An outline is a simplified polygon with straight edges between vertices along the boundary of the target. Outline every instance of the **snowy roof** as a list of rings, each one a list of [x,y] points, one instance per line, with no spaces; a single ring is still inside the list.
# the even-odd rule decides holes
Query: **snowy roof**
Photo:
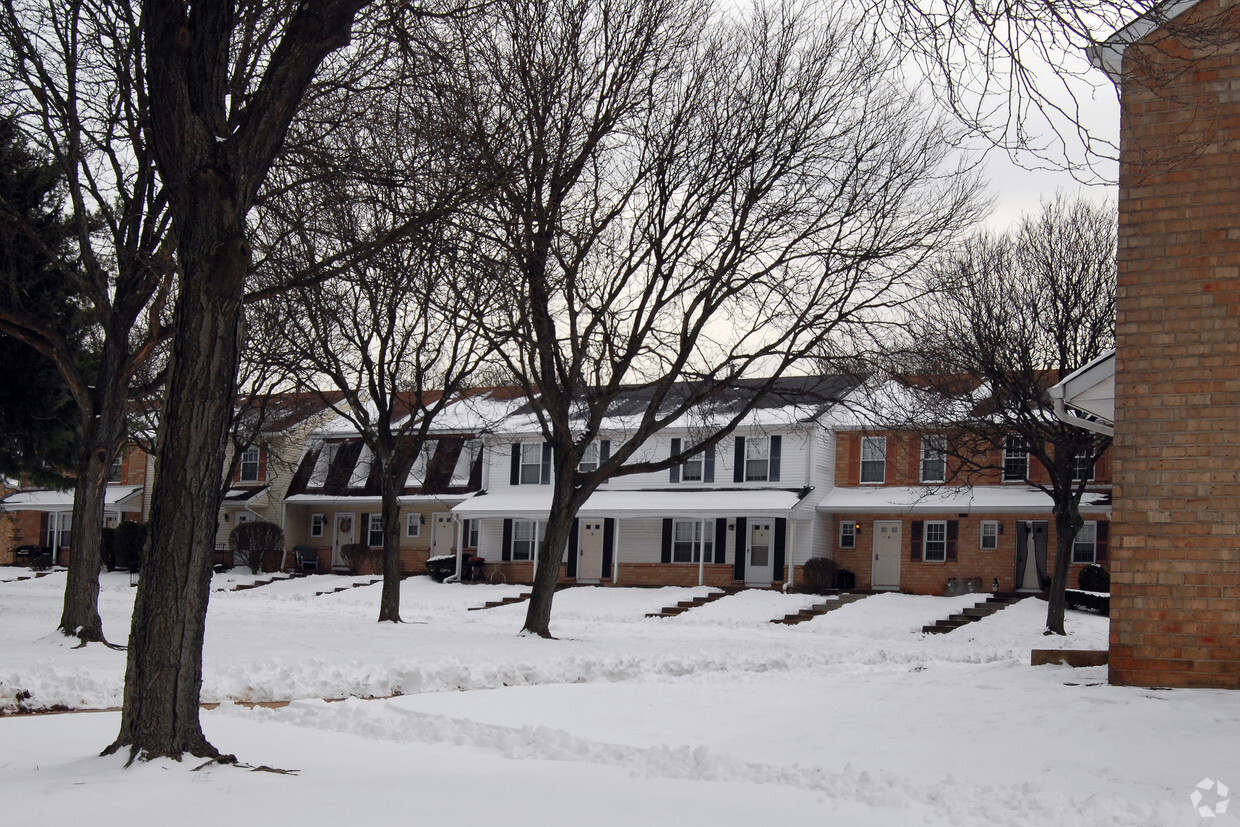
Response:
[[[1115,350],[1110,350],[1079,369],[1048,390],[1048,394],[1056,404],[1056,415],[1065,422],[1109,434],[1113,433],[1115,414]],[[1085,420],[1064,408],[1070,408],[1096,418],[1098,422]]]
[[[784,427],[817,420],[855,388],[857,379],[842,375],[797,375],[780,377],[741,421],[740,427]],[[730,421],[768,380],[764,378],[735,379],[729,386],[719,389],[690,409],[684,416],[666,426],[665,430],[691,430],[715,427]],[[600,427],[604,432],[623,433],[631,429],[652,405],[657,388],[652,385],[634,385],[622,389],[610,404]],[[509,434],[534,433],[540,430],[534,403],[526,402],[497,428],[497,432]],[[678,382],[671,386],[664,398],[663,408],[669,411],[684,403],[693,389],[690,382]]]
[[[263,486],[248,488],[231,488],[227,490],[224,496],[224,505],[230,505],[244,503],[249,501],[264,492],[268,490],[269,486],[263,484]]]
[[[74,490],[49,490],[18,491],[0,501],[0,511],[67,511],[72,509],[74,501]],[[142,485],[115,485],[109,484],[105,493],[105,508],[123,511],[142,511]]]
[[[380,507],[383,499],[379,496],[344,496],[321,494],[296,494],[286,498],[285,502],[289,504],[312,505],[327,507]],[[397,498],[401,506],[428,504],[452,505],[461,501],[468,495],[462,494],[450,494],[428,495],[402,495]]]
[[[1044,514],[1051,512],[1053,504],[1050,496],[1039,489],[1022,485],[999,486],[946,486],[940,487],[908,486],[838,487],[830,491],[818,504],[817,511],[832,513],[888,513],[895,514],[955,512],[960,514],[975,513],[1021,513]],[[1081,499],[1081,512],[1104,512],[1110,510],[1110,492],[1086,492]]]
[[[774,489],[700,489],[696,490],[647,490],[595,491],[578,512],[580,517],[618,517],[665,516],[674,514],[711,515],[787,515],[802,499],[802,492]],[[473,495],[452,510],[461,517],[470,518],[522,516],[529,517],[544,517],[550,512],[551,494],[549,487],[531,487],[527,490],[506,490],[501,493]]]
[[[1122,75],[1122,61],[1125,50],[1129,45],[1138,41],[1198,4],[1201,0],[1171,0],[1159,4],[1110,36],[1107,40],[1087,49],[1087,56],[1093,65],[1107,73],[1116,85],[1120,82]]]

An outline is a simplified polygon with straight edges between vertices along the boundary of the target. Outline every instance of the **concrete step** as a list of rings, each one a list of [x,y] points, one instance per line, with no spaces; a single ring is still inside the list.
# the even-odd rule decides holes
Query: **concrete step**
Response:
[[[816,604],[781,618],[773,619],[769,622],[787,625],[793,625],[807,621],[856,602],[868,596],[867,594],[848,593],[841,594],[837,600]]]
[[[739,591],[738,589],[725,589],[705,596],[698,597],[688,601],[680,601],[675,606],[665,607],[657,612],[646,613],[645,618],[668,618],[677,616],[687,611],[707,604]]]
[[[966,608],[932,624],[923,626],[922,633],[931,634],[944,634],[992,615],[1027,596],[1021,594],[1001,593],[990,596],[971,607]]]

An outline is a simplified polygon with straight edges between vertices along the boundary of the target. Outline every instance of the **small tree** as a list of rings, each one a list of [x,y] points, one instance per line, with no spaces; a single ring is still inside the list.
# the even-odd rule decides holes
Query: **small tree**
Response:
[[[234,557],[234,562],[247,566],[255,575],[264,572],[266,565],[266,561],[274,559],[284,550],[284,532],[277,524],[264,521],[251,521],[239,525],[229,534],[229,545]]]
[[[947,465],[965,478],[983,472],[1015,473],[1001,461],[1005,440],[1015,439],[1045,471],[1046,479],[1034,473],[1032,461],[1023,465],[1024,482],[1050,495],[1057,534],[1056,564],[1050,578],[1047,630],[1064,635],[1064,595],[1074,539],[1083,524],[1079,504],[1093,474],[1088,474],[1111,440],[1056,419],[1046,390],[1114,346],[1116,223],[1114,206],[1057,198],[1043,204],[1040,214],[1026,217],[1013,234],[977,236],[939,263],[933,274],[933,288],[908,324],[907,340],[891,367],[896,372],[917,373],[920,405],[911,418],[886,423],[897,428],[933,428],[935,434],[948,433],[946,449],[956,461]],[[963,386],[981,387],[979,404],[961,405]]]

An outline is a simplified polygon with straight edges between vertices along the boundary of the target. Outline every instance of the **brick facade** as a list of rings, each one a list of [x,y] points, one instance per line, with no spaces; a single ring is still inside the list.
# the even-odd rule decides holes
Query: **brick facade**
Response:
[[[1236,44],[1240,13],[1235,3],[1210,0],[1188,10],[1174,24],[1208,22],[1208,29],[1228,31],[1232,42],[1204,44],[1172,39],[1159,30],[1126,50],[1123,69],[1117,317],[1116,436],[1113,451],[1115,490],[1111,616],[1110,679],[1115,684],[1240,688],[1240,188],[1240,48]]]

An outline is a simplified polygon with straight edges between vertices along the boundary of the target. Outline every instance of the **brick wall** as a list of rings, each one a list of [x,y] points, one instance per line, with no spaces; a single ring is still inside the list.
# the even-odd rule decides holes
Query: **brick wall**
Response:
[[[940,595],[945,594],[948,578],[956,578],[959,583],[969,578],[980,578],[982,591],[990,591],[994,578],[999,580],[999,591],[1015,590],[1016,532],[1017,521],[1040,520],[1047,522],[1047,572],[1053,570],[1056,557],[1056,532],[1051,516],[996,514],[978,514],[961,517],[954,515],[918,515],[917,520],[956,520],[958,524],[956,560],[937,561],[912,560],[912,518],[905,515],[866,515],[855,520],[861,525],[854,549],[833,548],[831,555],[840,568],[854,572],[858,589],[871,589],[874,521],[897,521],[901,523],[900,591],[917,594]],[[984,550],[979,547],[980,523],[985,520],[997,520],[1002,530],[995,550]],[[1084,564],[1070,564],[1068,587],[1074,589]],[[1098,546],[1099,564],[1108,565],[1110,542]],[[838,547],[838,533],[831,542]],[[1095,515],[1086,515],[1086,520],[1095,519]]]
[[[1111,616],[1110,679],[1117,684],[1240,688],[1240,222],[1240,47],[1172,42],[1172,50],[1196,59],[1189,65],[1170,61],[1143,46],[1129,48],[1124,65],[1117,314],[1116,439],[1112,452],[1115,487]],[[1190,10],[1181,20],[1204,21],[1224,10],[1227,19],[1211,21],[1211,27],[1237,32],[1240,22],[1234,2],[1209,1]]]

